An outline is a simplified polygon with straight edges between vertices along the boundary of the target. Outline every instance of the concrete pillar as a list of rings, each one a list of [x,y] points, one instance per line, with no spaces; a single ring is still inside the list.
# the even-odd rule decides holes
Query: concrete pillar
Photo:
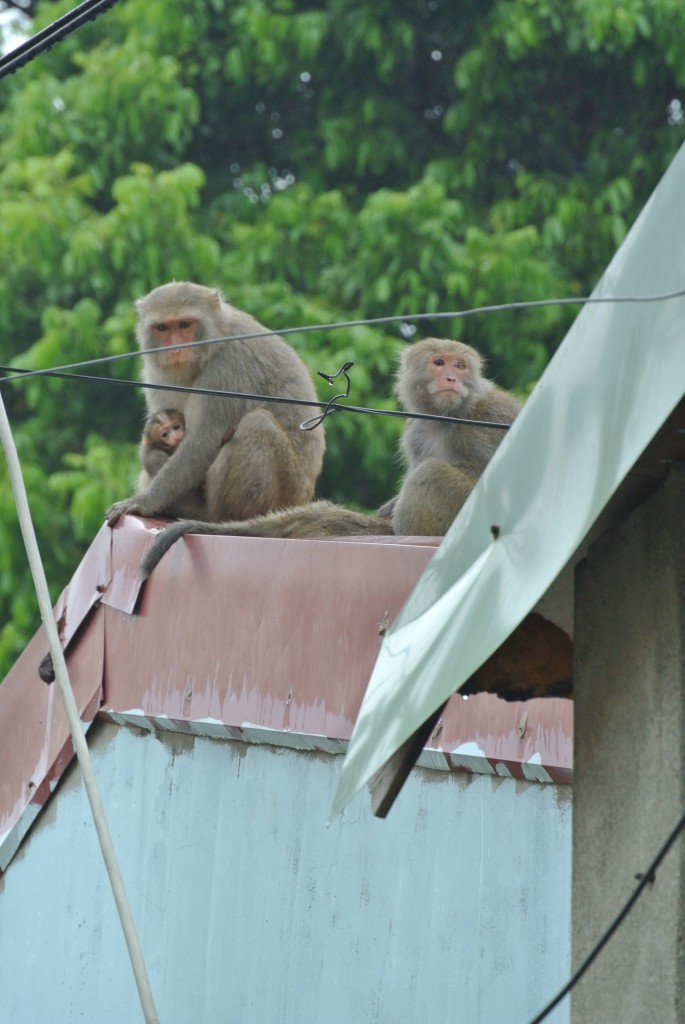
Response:
[[[677,464],[658,491],[626,517],[620,527],[604,535],[591,548],[577,575],[574,669],[575,711],[572,925],[572,967],[577,968],[617,914],[637,884],[635,875],[645,870],[685,809],[685,466]],[[657,873],[617,933],[574,990],[571,997],[571,1024],[682,1024],[685,1019],[685,834],[681,834]]]

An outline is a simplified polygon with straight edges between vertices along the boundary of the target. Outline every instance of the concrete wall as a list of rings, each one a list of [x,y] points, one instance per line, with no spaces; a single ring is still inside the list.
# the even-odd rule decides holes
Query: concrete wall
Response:
[[[101,723],[92,728],[89,740],[115,843],[139,931],[162,1024],[367,1024],[408,1024],[436,1020],[475,1024],[526,1024],[567,980],[570,954],[570,789],[565,787],[486,776],[415,769],[386,821],[371,817],[368,793],[362,793],[328,829],[326,822],[341,763],[340,757],[194,737],[151,734]],[[143,1019],[77,769],[72,767],[0,881],[0,1020],[18,1024],[129,1023]],[[548,1019],[554,1024],[567,1024],[567,1003]]]
[[[634,890],[637,873],[644,872],[685,809],[685,469],[682,465],[672,471],[667,483],[625,521],[621,528],[601,538],[591,549],[585,566],[580,570],[576,590],[574,819],[573,834],[573,968],[583,960]],[[685,837],[681,836],[636,906],[572,995],[572,1024],[596,1024],[602,1022],[680,1024],[685,1020]]]

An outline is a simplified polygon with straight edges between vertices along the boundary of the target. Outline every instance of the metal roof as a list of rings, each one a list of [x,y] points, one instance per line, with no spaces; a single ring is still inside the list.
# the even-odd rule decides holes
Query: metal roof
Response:
[[[113,531],[103,525],[55,608],[81,718],[89,724],[98,716],[121,725],[281,745],[304,750],[340,752],[346,749],[387,621],[392,622],[440,544],[440,538],[393,538],[329,540],[292,540],[191,536],[173,546],[141,590],[136,567],[161,522],[126,516]],[[572,702],[562,699],[505,702],[484,692],[465,700],[459,697],[448,705],[420,761],[430,767],[562,782],[570,782],[572,767]],[[72,747],[57,688],[40,681],[37,668],[48,647],[41,627],[0,687],[0,746],[3,764],[0,780],[0,871],[4,870],[71,759]],[[569,639],[546,618],[523,625],[532,629],[526,649],[546,665],[547,647],[532,638],[541,625],[554,644],[563,636],[561,664],[550,664],[550,681],[569,674]],[[501,660],[493,673],[474,678],[473,689],[490,688],[502,677]],[[527,678],[516,662],[516,679]]]

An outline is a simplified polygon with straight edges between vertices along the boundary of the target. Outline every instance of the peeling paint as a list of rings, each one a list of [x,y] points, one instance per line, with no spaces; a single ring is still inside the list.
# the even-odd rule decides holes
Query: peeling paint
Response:
[[[442,751],[433,749],[425,748],[419,756],[416,763],[418,766],[438,771],[449,771],[450,766],[445,755]]]
[[[449,753],[449,758],[452,765],[457,769],[464,769],[475,772],[479,774],[494,774],[494,770],[488,759],[484,750],[478,746],[477,742],[471,741],[462,744]]]
[[[527,762],[523,762],[521,766],[524,777],[529,781],[546,782],[551,782],[552,780],[549,774],[542,765],[540,753],[536,752]]]

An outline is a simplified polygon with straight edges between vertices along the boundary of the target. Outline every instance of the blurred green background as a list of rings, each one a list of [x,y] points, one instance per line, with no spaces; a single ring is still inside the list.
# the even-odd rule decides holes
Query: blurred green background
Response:
[[[33,369],[134,350],[132,300],[165,280],[186,278],[221,287],[228,299],[274,329],[368,317],[454,310],[487,304],[588,294],[685,137],[685,4],[678,0],[464,0],[284,2],[206,0],[122,0],[110,10],[0,84],[0,362]],[[132,493],[144,406],[140,389],[44,379],[3,385],[53,599],[68,581],[112,501]],[[568,306],[423,322],[414,335],[396,325],[343,329],[288,336],[313,371],[335,372],[344,360],[353,360],[351,404],[394,407],[391,375],[405,341],[427,334],[462,338],[485,352],[490,376],[526,397],[578,311]],[[340,414],[327,422],[328,450],[317,496],[372,509],[392,494],[401,470],[394,452],[402,421]],[[40,621],[5,464],[0,469],[0,678]],[[69,10],[71,3],[24,3],[37,30]],[[102,376],[138,377],[137,360],[95,370]]]

